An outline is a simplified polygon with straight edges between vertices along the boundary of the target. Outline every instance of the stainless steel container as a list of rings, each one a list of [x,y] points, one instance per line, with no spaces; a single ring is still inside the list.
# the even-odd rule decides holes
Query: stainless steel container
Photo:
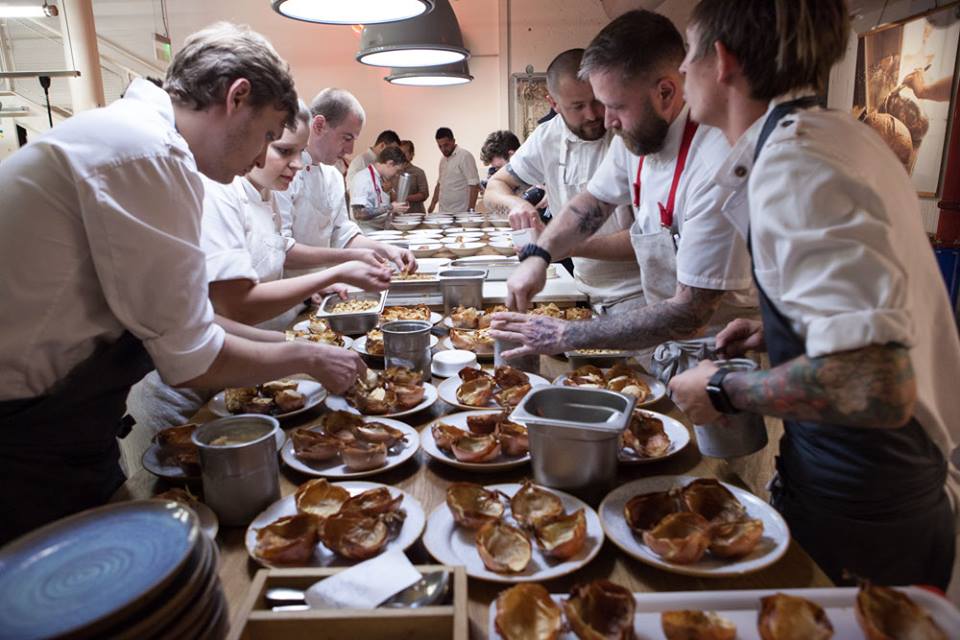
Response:
[[[620,434],[628,426],[636,398],[609,391],[568,387],[543,386],[531,390],[512,414],[510,420],[526,425],[529,435],[531,462],[536,483],[560,489],[581,489],[607,487],[614,482],[619,462]]]
[[[457,306],[483,308],[483,283],[487,275],[487,269],[467,269],[447,269],[439,271],[438,274],[443,301],[445,315],[449,315]]]
[[[385,366],[389,367],[394,366],[407,368],[422,373],[425,379],[429,379],[431,375],[431,362],[430,339],[432,324],[426,321],[416,320],[400,320],[384,323],[381,328],[383,333]]]
[[[496,339],[494,343],[494,362],[496,366],[503,365],[507,365],[529,373],[540,375],[540,356],[537,354],[531,354],[507,359],[502,356],[504,352],[520,347],[521,343]]]
[[[399,175],[396,190],[396,202],[401,203],[405,203],[409,194],[412,183],[412,175],[405,172]]]
[[[233,526],[245,525],[268,506],[280,498],[277,453],[277,432],[280,426],[276,418],[264,415],[247,414],[222,418],[199,426],[191,437],[199,449],[202,475],[204,501],[216,513],[222,525]]]
[[[327,295],[322,301],[316,317],[326,320],[332,329],[340,333],[351,335],[358,335],[363,334],[376,327],[386,299],[386,292],[376,292],[354,291],[347,294],[347,300],[372,300],[377,302],[377,306],[367,311],[352,313],[332,313],[332,309],[339,303],[344,301],[336,294]]]
[[[768,441],[763,415],[743,412],[738,414],[722,415],[716,422],[706,425],[693,425],[698,446],[702,455],[720,458],[731,458],[751,454],[764,448]],[[749,359],[717,360],[716,365],[738,371],[752,371],[758,368],[757,363]]]

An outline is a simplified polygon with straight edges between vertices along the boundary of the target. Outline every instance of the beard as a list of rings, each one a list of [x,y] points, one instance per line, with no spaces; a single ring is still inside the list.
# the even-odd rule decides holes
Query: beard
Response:
[[[629,130],[616,129],[616,133],[621,136],[627,149],[633,154],[641,156],[657,153],[663,148],[669,129],[670,123],[659,115],[648,100],[645,108],[645,112],[634,127]]]
[[[598,120],[586,121],[582,122],[579,127],[573,127],[565,121],[569,130],[582,140],[587,141],[594,141],[603,138],[606,133],[603,118]]]

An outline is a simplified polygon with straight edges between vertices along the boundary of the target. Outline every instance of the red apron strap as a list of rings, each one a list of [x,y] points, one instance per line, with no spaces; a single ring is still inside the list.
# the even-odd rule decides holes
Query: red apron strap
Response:
[[[377,206],[383,205],[382,204],[381,189],[378,183],[373,165],[372,164],[367,167],[374,187],[377,199]]]
[[[672,228],[674,215],[675,198],[680,178],[684,170],[687,158],[692,142],[693,137],[697,130],[698,124],[690,119],[688,115],[680,146],[672,182],[666,206],[658,202],[660,213],[661,223],[663,227]]]

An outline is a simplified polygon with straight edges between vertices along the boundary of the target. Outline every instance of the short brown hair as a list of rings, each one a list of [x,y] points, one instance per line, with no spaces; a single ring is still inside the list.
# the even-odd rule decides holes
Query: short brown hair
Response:
[[[175,102],[199,111],[223,102],[232,83],[241,78],[247,79],[251,84],[250,105],[257,109],[270,105],[287,113],[286,126],[293,126],[298,110],[298,99],[288,65],[265,38],[248,27],[225,22],[218,22],[187,37],[183,47],[174,57],[167,71],[164,88]]]
[[[481,160],[484,164],[489,164],[494,158],[499,157],[506,160],[509,159],[509,152],[518,150],[520,146],[520,141],[514,133],[508,130],[499,130],[491,133],[487,137],[481,148],[480,156]]]
[[[398,146],[387,146],[377,155],[377,162],[383,164],[391,161],[398,165],[404,165],[407,161],[406,156]]]
[[[629,80],[663,70],[668,67],[673,70],[679,69],[685,55],[685,50],[682,36],[667,16],[644,10],[634,10],[625,13],[614,20],[601,30],[584,51],[580,65],[579,77],[586,81],[592,73],[620,70],[624,80]]]
[[[826,88],[831,67],[843,57],[848,43],[850,25],[845,0],[739,0],[735,3],[724,0],[701,0],[692,13],[690,23],[698,32],[697,57],[711,55],[718,40],[737,58],[750,85],[752,98],[759,100],[769,100],[795,89],[812,87],[821,92]]]

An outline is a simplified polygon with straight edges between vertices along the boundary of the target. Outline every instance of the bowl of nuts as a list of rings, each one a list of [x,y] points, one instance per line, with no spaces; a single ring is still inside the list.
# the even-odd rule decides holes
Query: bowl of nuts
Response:
[[[364,334],[376,326],[384,305],[387,291],[378,292],[352,291],[347,293],[347,299],[343,299],[337,294],[330,294],[324,298],[315,316],[324,319],[333,330],[343,334],[352,335]]]

